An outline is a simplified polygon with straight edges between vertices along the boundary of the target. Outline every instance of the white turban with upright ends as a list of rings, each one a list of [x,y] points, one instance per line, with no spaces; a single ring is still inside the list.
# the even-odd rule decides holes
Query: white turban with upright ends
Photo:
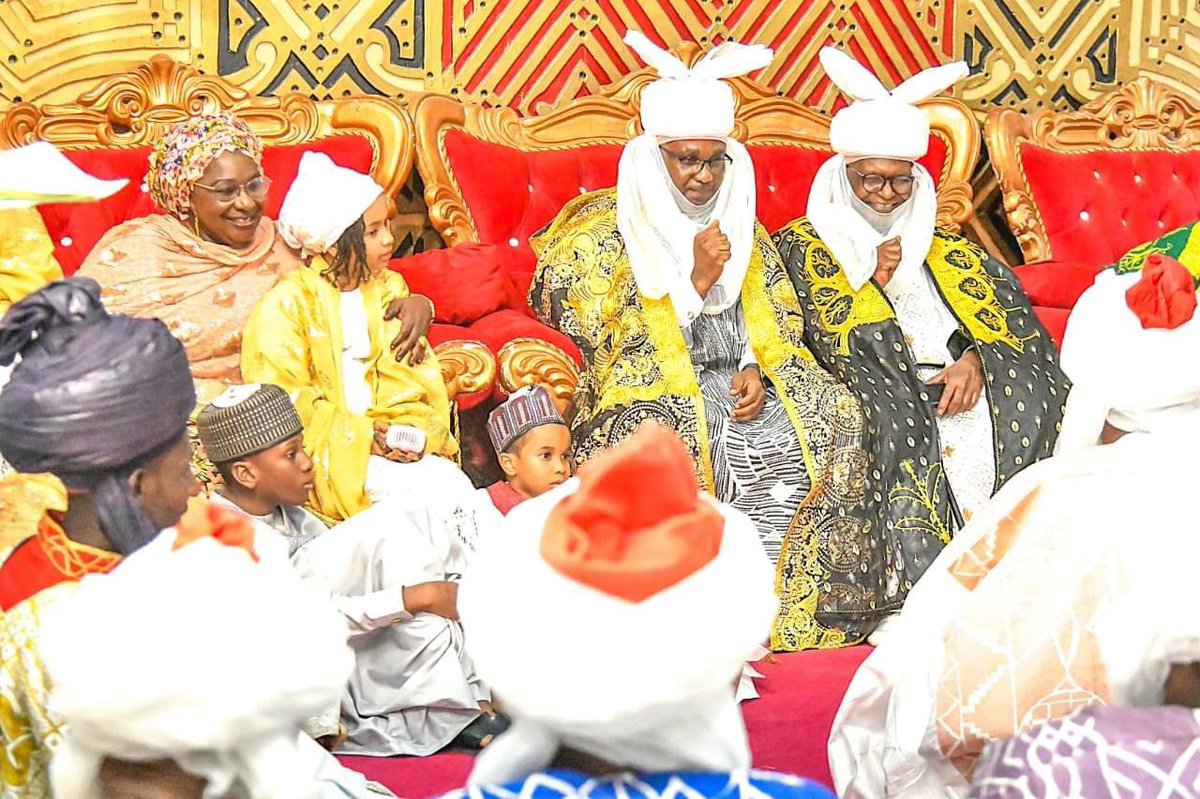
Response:
[[[936,189],[931,174],[915,160],[927,155],[931,127],[927,112],[915,104],[945,90],[969,71],[964,62],[954,62],[921,71],[889,92],[873,74],[847,54],[828,46],[820,51],[821,63],[833,83],[852,101],[835,115],[830,125],[830,144],[835,154],[818,171],[810,191],[807,214],[817,233],[838,261],[855,291],[862,287],[875,273],[877,248],[883,241],[900,236],[902,256],[894,277],[897,287],[917,278],[933,240],[937,211]],[[846,165],[865,158],[883,158],[912,161],[913,189],[910,198],[895,210],[889,228],[881,231],[870,225],[855,206],[856,198],[845,173]]]

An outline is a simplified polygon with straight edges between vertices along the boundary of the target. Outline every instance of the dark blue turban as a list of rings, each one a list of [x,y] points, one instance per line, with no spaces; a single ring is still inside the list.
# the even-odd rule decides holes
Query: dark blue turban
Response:
[[[134,499],[127,483],[130,475],[177,444],[197,401],[185,350],[161,321],[108,314],[100,300],[100,287],[94,280],[79,277],[53,283],[12,306],[0,322],[0,365],[10,365],[19,354],[21,360],[0,395],[0,453],[18,472],[55,474],[70,489],[91,493],[103,533],[120,553],[129,554],[147,543],[158,531]]]

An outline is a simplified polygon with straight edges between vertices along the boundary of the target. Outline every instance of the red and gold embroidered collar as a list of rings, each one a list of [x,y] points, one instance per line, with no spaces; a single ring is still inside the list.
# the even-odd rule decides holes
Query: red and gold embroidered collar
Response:
[[[0,611],[5,611],[47,589],[65,582],[74,582],[89,574],[107,573],[115,568],[121,560],[121,555],[78,543],[69,539],[58,522],[48,512],[39,523],[37,534],[16,547],[0,567]]]
[[[78,543],[68,538],[64,530],[48,513],[39,525],[37,539],[38,543],[53,566],[64,577],[71,580],[78,580],[87,574],[98,573],[106,573],[114,569],[121,559],[119,554]]]

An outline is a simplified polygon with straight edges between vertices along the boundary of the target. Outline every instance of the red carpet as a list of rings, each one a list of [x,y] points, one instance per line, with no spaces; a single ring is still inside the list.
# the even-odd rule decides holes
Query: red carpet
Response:
[[[765,679],[756,681],[761,697],[743,704],[755,768],[795,774],[831,785],[826,749],[829,731],[842,697],[857,667],[871,651],[869,647],[862,646],[842,650],[776,655],[778,663],[762,663],[757,668]],[[378,758],[346,756],[339,758],[345,765],[386,786],[404,799],[427,799],[463,786],[471,768],[473,757],[463,754],[444,754],[426,758]]]

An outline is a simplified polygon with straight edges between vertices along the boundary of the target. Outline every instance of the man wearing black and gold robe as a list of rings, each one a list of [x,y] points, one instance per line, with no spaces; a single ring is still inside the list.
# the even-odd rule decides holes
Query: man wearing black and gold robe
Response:
[[[821,539],[819,559],[826,569],[817,619],[853,633],[867,634],[900,608],[909,590],[958,528],[1019,470],[1052,453],[1069,385],[1057,362],[1057,353],[1011,270],[965,238],[935,228],[936,194],[932,176],[916,161],[928,150],[929,118],[915,103],[941,91],[965,73],[965,64],[951,64],[925,71],[889,93],[872,74],[841,52],[826,47],[821,60],[832,80],[855,101],[835,117],[831,129],[832,158],[818,170],[806,215],[774,236],[798,295],[805,319],[804,340],[820,365],[834,373],[861,401],[866,419],[868,529]]]

